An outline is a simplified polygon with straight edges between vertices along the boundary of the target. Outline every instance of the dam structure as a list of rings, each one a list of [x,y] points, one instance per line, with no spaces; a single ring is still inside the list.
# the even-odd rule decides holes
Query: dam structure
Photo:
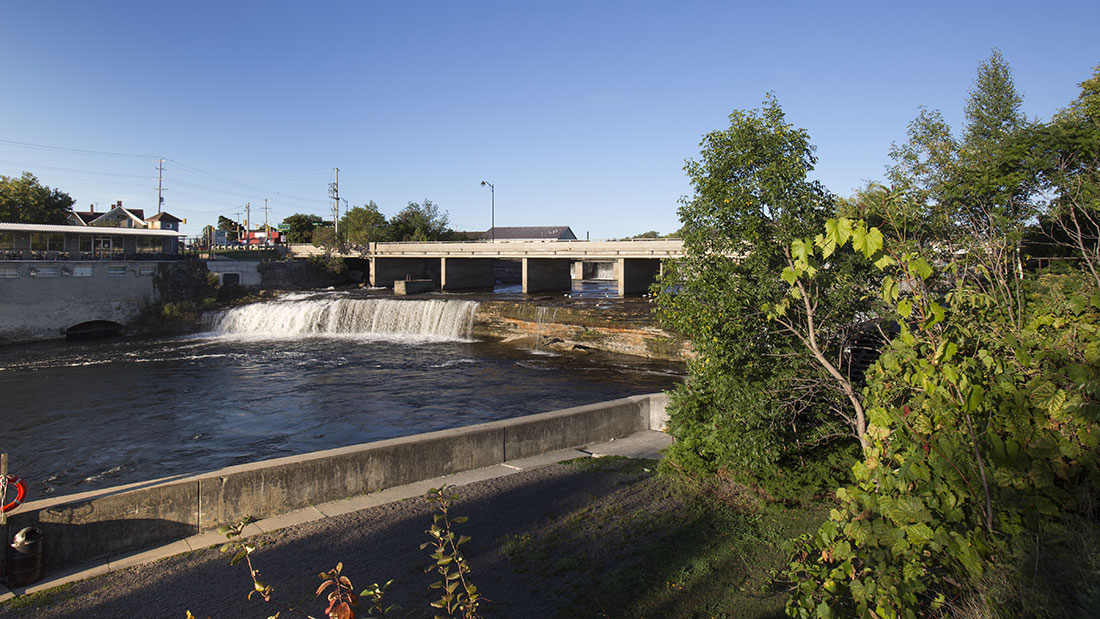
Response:
[[[441,242],[376,242],[331,253],[341,257],[370,259],[370,285],[390,288],[399,280],[431,280],[434,289],[444,291],[475,290],[492,290],[496,281],[495,264],[499,261],[519,262],[521,266],[522,293],[526,294],[570,290],[574,280],[581,280],[594,271],[610,272],[608,279],[614,281],[619,297],[645,292],[660,274],[662,260],[683,257],[683,242],[678,239],[640,239],[623,241],[509,241]],[[310,245],[290,245],[290,254],[296,258],[324,254],[326,250]]]

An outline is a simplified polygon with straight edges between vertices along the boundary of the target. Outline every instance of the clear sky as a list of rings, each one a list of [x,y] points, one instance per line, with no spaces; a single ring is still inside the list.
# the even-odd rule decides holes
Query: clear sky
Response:
[[[354,206],[373,200],[388,217],[412,201],[431,200],[448,212],[455,230],[485,230],[490,225],[490,192],[479,181],[494,183],[497,225],[570,225],[579,237],[598,239],[678,229],[677,201],[691,190],[682,169],[685,160],[697,156],[701,135],[727,126],[730,111],[758,107],[767,91],[775,92],[791,123],[808,129],[820,160],[814,176],[844,197],[868,180],[882,178],[891,141],[901,142],[920,105],[941,110],[956,129],[978,65],[997,47],[1012,67],[1027,115],[1044,119],[1073,99],[1100,59],[1100,1],[867,3],[554,1],[550,2],[210,2],[10,1],[0,13],[0,175],[31,171],[45,184],[71,194],[81,210],[122,200],[124,205],[156,212],[156,160],[164,157],[165,210],[189,220],[183,231],[194,236],[221,214],[234,218],[251,201],[254,222],[262,222],[265,198],[273,224],[298,211],[330,217],[329,185],[338,167],[340,194]]]

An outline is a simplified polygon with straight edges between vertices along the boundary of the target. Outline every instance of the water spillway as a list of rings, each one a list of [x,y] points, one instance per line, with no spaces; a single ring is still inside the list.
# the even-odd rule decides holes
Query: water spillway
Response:
[[[458,300],[400,300],[331,296],[287,295],[277,300],[251,304],[212,314],[205,319],[205,330],[217,335],[288,339],[304,337],[346,336],[373,337],[382,339],[405,338],[444,341],[469,341],[478,303]]]
[[[358,292],[330,291],[292,294],[207,315],[206,333],[174,337],[55,342],[6,347],[0,359],[0,426],[5,427],[3,450],[10,455],[10,470],[31,484],[32,499],[215,469],[240,464],[503,419],[667,389],[680,379],[683,365],[607,354],[565,355],[500,344],[491,338],[471,337],[475,313],[487,305],[456,299],[393,300]]]

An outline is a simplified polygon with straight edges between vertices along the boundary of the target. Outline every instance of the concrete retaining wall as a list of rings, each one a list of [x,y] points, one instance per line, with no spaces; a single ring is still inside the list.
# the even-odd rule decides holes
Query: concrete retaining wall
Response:
[[[44,261],[3,261],[0,265],[0,344],[63,338],[67,329],[81,323],[99,321],[127,324],[138,316],[143,306],[156,300],[158,296],[154,280],[159,263],[151,261]]]
[[[665,394],[651,394],[482,424],[241,465],[199,475],[168,478],[27,503],[8,517],[12,533],[26,526],[38,526],[44,533],[47,572],[107,555],[125,553],[175,541],[247,517],[264,518],[318,504],[558,450],[585,446],[664,426]]]

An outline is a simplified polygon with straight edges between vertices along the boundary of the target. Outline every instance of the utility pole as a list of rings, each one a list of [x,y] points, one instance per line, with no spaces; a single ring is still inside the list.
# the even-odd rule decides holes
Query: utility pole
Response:
[[[250,202],[246,202],[245,211],[245,219],[244,223],[245,227],[245,237],[246,249],[250,247],[250,223],[251,225],[250,216]]]
[[[333,213],[334,235],[338,242],[339,200],[338,176],[339,170],[338,168],[334,168],[335,178],[334,182],[329,184],[329,196],[333,201]]]
[[[158,215],[161,211],[164,203],[163,192],[165,190],[163,187],[163,165],[166,159],[158,159],[158,175],[157,180],[158,184],[157,188],[158,196],[158,204],[157,209]]]
[[[264,213],[264,228],[266,232],[269,228],[269,214],[268,199],[265,198]]]
[[[241,237],[240,228],[241,230],[240,217],[241,213],[239,211],[234,213],[234,222],[236,225],[238,236],[237,241],[240,241],[240,235]]]

